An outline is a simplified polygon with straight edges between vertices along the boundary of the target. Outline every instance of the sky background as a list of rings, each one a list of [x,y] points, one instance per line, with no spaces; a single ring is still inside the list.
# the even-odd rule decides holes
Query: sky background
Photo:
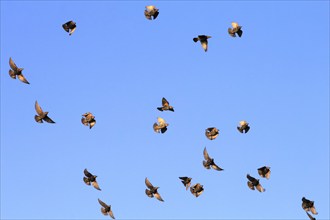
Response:
[[[301,206],[303,196],[314,201],[318,212],[317,219],[329,219],[329,1],[115,1],[1,1],[1,219],[108,219],[101,214],[98,198],[111,205],[117,219],[309,219]],[[257,168],[270,165],[272,173],[270,179],[260,179],[267,192],[252,191],[247,187],[246,173],[258,178]],[[192,182],[204,185],[204,193],[196,199],[182,184],[178,176],[192,176]],[[30,85],[9,78],[9,56],[21,68]],[[39,124],[34,121],[36,100],[57,124]],[[146,197],[144,180],[147,176],[154,186],[158,186],[165,203]],[[202,164],[204,147],[224,171],[206,170]],[[96,176],[102,192],[85,185],[82,179],[85,167]],[[169,124],[166,134],[156,134],[151,127],[158,117],[164,118]],[[234,20],[242,26],[243,38],[231,38],[226,31]],[[97,122],[91,130],[81,124],[81,114],[92,111]],[[143,13],[146,5],[156,5],[160,13],[156,20],[147,20]],[[204,52],[199,42],[194,43],[192,38],[202,34],[210,35],[208,52]],[[221,134],[212,142],[203,135],[207,127],[217,127]],[[161,106],[161,98],[166,97],[176,112],[160,112],[155,108]],[[77,22],[77,30],[70,36],[62,28],[62,24],[70,20]],[[249,121],[251,128],[247,134],[240,134],[236,128],[240,120]]]

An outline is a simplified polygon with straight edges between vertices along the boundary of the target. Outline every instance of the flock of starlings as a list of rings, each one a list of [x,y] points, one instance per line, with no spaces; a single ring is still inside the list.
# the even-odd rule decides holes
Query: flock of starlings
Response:
[[[187,191],[190,187],[190,192],[196,197],[200,196],[204,190],[203,185],[197,183],[191,186],[192,177],[179,177]],[[12,59],[10,57],[9,62],[10,67],[9,74],[11,78],[16,79],[16,77],[25,84],[30,84],[22,73],[23,68],[18,68]],[[35,121],[42,124],[44,120],[49,123],[56,123],[48,116],[48,112],[44,112],[36,100],[35,105],[35,109],[37,113],[35,116]],[[302,197],[302,207],[306,212],[306,213],[311,220],[316,220],[309,212],[311,212],[314,216],[318,214],[315,209],[314,202]],[[224,170],[216,164],[215,165],[214,159],[210,157],[205,146],[203,153],[204,158],[203,162],[203,166],[207,169],[213,168],[214,170],[221,171]],[[145,178],[145,183],[148,189],[144,189],[146,194],[150,198],[154,197],[160,201],[164,202],[158,191],[158,187],[153,186],[147,178]],[[83,180],[85,184],[93,186],[96,190],[101,190],[96,180],[97,176],[92,174],[85,168]],[[260,192],[265,192],[265,190],[260,183],[259,179],[257,179],[247,174],[247,186],[252,190],[256,189]],[[158,124],[154,122],[153,127],[154,131],[158,133],[165,133],[169,125],[163,118],[157,117]],[[155,20],[159,14],[159,9],[152,5],[145,8],[144,15],[149,20]],[[82,115],[84,117],[81,119],[82,125],[89,126],[90,130],[96,123],[95,117],[92,113],[88,112]],[[194,43],[200,41],[200,42],[205,52],[207,52],[208,46],[208,40],[212,36],[202,35],[198,35],[198,37],[193,38]],[[236,37],[236,33],[240,38],[243,33],[240,26],[235,22],[232,22],[232,28],[228,28],[229,36]],[[216,139],[219,134],[219,130],[213,126],[205,130],[205,136],[210,140]],[[112,211],[111,206],[98,199],[99,204],[102,206],[101,209],[102,214],[107,215],[115,219]],[[63,29],[70,34],[71,36],[76,29],[76,23],[72,21],[69,21],[62,25]],[[264,178],[269,179],[271,174],[270,167],[264,166],[257,169],[259,175]],[[162,107],[156,107],[160,111],[170,111],[174,112],[174,109],[165,98],[162,98]],[[245,121],[240,121],[237,130],[241,133],[247,133],[250,128],[249,124]]]

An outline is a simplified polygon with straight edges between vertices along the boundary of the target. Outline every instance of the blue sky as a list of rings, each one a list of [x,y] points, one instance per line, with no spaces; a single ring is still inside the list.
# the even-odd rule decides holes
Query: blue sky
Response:
[[[317,219],[329,219],[329,1],[137,1],[49,1],[1,1],[1,211],[1,219],[108,219],[101,214],[98,198],[111,205],[117,219],[308,219],[300,204],[303,196],[314,201],[318,212]],[[260,179],[267,192],[251,191],[247,186],[246,173],[258,178],[257,168],[270,165],[272,172],[270,180]],[[204,185],[205,192],[197,198],[183,188],[178,176],[191,176],[192,182]],[[9,78],[9,56],[15,61],[18,67],[24,67],[23,73],[31,85]],[[39,124],[34,121],[36,100],[57,124]],[[165,203],[145,196],[145,176],[157,187]],[[204,146],[223,171],[206,170],[202,164]],[[102,192],[87,186],[82,181],[84,168],[96,175]],[[243,27],[243,38],[231,38],[226,30],[234,20]],[[164,135],[153,132],[152,125],[160,116],[170,124]],[[80,123],[81,115],[86,112],[93,112],[97,122],[91,130]],[[155,5],[161,14],[153,21],[146,20],[143,13],[145,5]],[[191,39],[201,34],[210,35],[208,53],[204,52],[200,44]],[[205,128],[214,126],[221,130],[218,138],[210,142],[204,135]],[[160,106],[163,96],[174,106],[175,112],[160,112],[155,108]],[[71,37],[60,26],[71,19],[77,23],[77,29]],[[241,134],[235,129],[240,120],[249,121],[251,128],[248,134]]]

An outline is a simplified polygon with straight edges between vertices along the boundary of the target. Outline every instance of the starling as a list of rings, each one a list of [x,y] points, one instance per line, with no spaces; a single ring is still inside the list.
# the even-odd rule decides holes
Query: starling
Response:
[[[156,119],[158,120],[158,124],[156,123],[154,123],[153,128],[156,133],[165,133],[167,130],[167,126],[170,125],[166,123],[165,120],[159,117]]]
[[[84,171],[85,177],[83,177],[83,181],[88,185],[91,185],[92,182],[93,187],[98,190],[102,190],[99,187],[99,186],[96,180],[97,176],[96,175],[92,175],[91,173],[86,170],[88,169],[84,169]]]
[[[181,181],[184,185],[186,188],[187,191],[189,187],[190,187],[192,178],[186,177],[180,177],[178,178],[182,180]]]
[[[314,205],[314,201],[311,201],[309,200],[304,197],[302,199],[302,207],[307,213],[308,211],[312,212],[312,214],[316,215],[318,214],[316,210]]]
[[[258,169],[258,174],[262,177],[268,179],[270,178],[271,170],[270,172],[270,167],[266,166],[264,166]]]
[[[112,218],[115,219],[115,218],[111,209],[111,204],[110,206],[105,203],[99,199],[98,200],[99,204],[102,206],[101,209],[102,214],[104,215],[108,215]]]
[[[156,108],[160,111],[166,111],[168,110],[174,112],[174,108],[171,106],[170,106],[168,101],[163,97],[162,100],[162,107],[158,107]]]
[[[39,123],[43,123],[43,121],[45,121],[49,123],[55,123],[52,119],[48,117],[48,112],[44,112],[39,105],[37,101],[35,103],[35,109],[38,115],[35,115],[35,121]]]
[[[64,24],[62,26],[65,31],[69,33],[70,37],[76,29],[76,23],[72,21],[69,21]]]
[[[90,130],[96,123],[95,116],[93,116],[93,114],[89,112],[86,113],[81,116],[86,117],[81,119],[82,124],[86,125],[84,126],[89,126]]]
[[[247,182],[248,186],[251,190],[255,190],[255,188],[260,192],[265,192],[265,190],[261,185],[259,182],[259,179],[256,179],[248,174],[247,173],[247,177],[249,181]]]
[[[149,6],[144,7],[146,8],[144,12],[145,17],[149,20],[152,20],[152,17],[154,21],[155,20],[159,14],[159,9],[158,9],[154,6],[151,5]]]
[[[205,133],[206,137],[210,140],[214,140],[219,134],[219,130],[218,129],[214,127],[209,127],[211,128],[207,128],[205,131]]]
[[[193,38],[194,43],[195,42],[200,41],[201,44],[205,52],[207,52],[208,48],[208,41],[207,39],[212,37],[210,36],[202,35],[198,35],[198,36],[197,38]]]
[[[230,23],[232,24],[232,28],[228,28],[228,32],[230,36],[235,37],[236,37],[236,33],[239,37],[241,37],[243,33],[242,29],[241,31],[242,26],[239,26],[238,23],[234,22]]]
[[[198,183],[196,184],[191,187],[190,188],[191,193],[196,197],[196,198],[202,194],[204,190],[203,185],[202,185]]]
[[[158,190],[159,187],[154,187],[149,181],[147,177],[145,180],[145,183],[146,185],[149,189],[150,190],[146,189],[145,191],[146,195],[151,198],[154,197],[155,197],[160,201],[164,202],[164,201],[161,197],[157,190]]]
[[[203,153],[205,160],[205,162],[203,159],[203,165],[206,169],[210,169],[210,167],[211,167],[216,170],[218,171],[222,171],[223,169],[218,166],[214,163],[214,159],[209,157],[208,153],[206,149],[206,148],[205,146]]]
[[[17,76],[19,80],[23,82],[23,83],[30,84],[26,79],[22,73],[22,70],[23,72],[24,68],[18,68],[10,56],[9,63],[11,69],[9,70],[9,74],[11,78],[16,79],[16,75]]]
[[[244,121],[240,121],[239,124],[239,126],[237,128],[240,133],[244,133],[242,132],[247,133],[249,131],[250,127],[249,128],[249,123],[247,123],[247,122],[243,120]]]

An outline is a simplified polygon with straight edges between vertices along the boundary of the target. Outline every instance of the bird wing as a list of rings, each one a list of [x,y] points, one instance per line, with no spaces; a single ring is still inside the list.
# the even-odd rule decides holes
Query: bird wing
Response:
[[[167,130],[167,126],[166,126],[162,128],[161,129],[161,133],[165,133]]]
[[[145,189],[145,192],[148,197],[152,198],[153,196],[153,194],[149,191],[151,190]]]
[[[17,74],[18,79],[24,83],[29,84],[30,84],[24,76],[23,74],[19,74],[18,76]]]
[[[87,169],[84,169],[84,172],[85,176],[89,177],[89,178],[93,176],[90,172],[89,173]]]
[[[151,5],[150,6],[146,6],[146,9],[150,11],[153,11],[155,8],[155,6]]]
[[[15,71],[14,71],[11,69],[10,68],[9,73],[10,77],[14,79],[16,79],[16,76]]]
[[[231,23],[231,24],[233,28],[234,29],[238,27],[238,23],[234,22]]]
[[[253,182],[258,181],[256,179],[248,174],[247,175],[247,179],[253,183]]]
[[[109,208],[109,206],[105,203],[99,199],[98,200],[99,204],[103,207],[105,208]]]
[[[146,179],[145,177],[145,182],[146,186],[150,189],[153,189],[154,187],[150,182],[147,177]]]
[[[107,214],[108,216],[108,214],[105,209],[106,208],[101,207],[101,213],[106,216]]]
[[[215,164],[211,165],[212,168],[218,171],[222,171],[223,169],[218,166],[214,163]]]
[[[262,186],[261,184],[258,184],[256,187],[259,192],[264,192],[265,190]]]
[[[101,190],[99,186],[97,181],[96,180],[92,182],[93,187],[98,190]]]
[[[91,183],[90,180],[86,177],[83,177],[83,181],[88,185],[92,184]]]
[[[169,103],[163,96],[162,101],[162,106],[165,106],[163,107],[167,106],[168,108],[169,104]]]
[[[67,32],[69,32],[68,22],[62,25],[63,29]]]
[[[205,52],[207,52],[208,48],[208,42],[206,39],[205,41],[201,41],[201,44]]]
[[[15,72],[19,69],[18,68],[10,56],[9,63],[9,64],[12,70],[14,70]]]
[[[316,220],[312,215],[307,212],[306,213],[308,216],[310,220]]]
[[[247,183],[248,187],[252,190],[255,190],[255,188],[252,182],[248,181]]]
[[[157,123],[154,123],[153,126],[154,131],[157,133],[159,133],[160,129],[160,128]]]
[[[75,27],[71,29],[69,33],[69,35],[72,35],[76,29],[76,27]]]
[[[51,123],[55,123],[50,117],[46,116],[43,118],[46,122]]]
[[[160,201],[164,202],[164,201],[158,192],[153,195]]]
[[[35,109],[38,115],[42,115],[43,114],[43,110],[42,109],[36,100],[35,105]]]
[[[317,215],[318,214],[314,206],[313,205],[310,209],[311,212],[315,215]]]
[[[166,123],[164,119],[159,117],[157,119],[159,125],[163,127],[164,125],[165,127]]]
[[[268,171],[265,175],[266,179],[269,179],[270,177],[271,172],[269,168]]]
[[[94,120],[90,121],[90,125],[89,123],[90,129],[96,124],[96,120]]]
[[[114,215],[111,209],[110,208],[109,214],[112,219],[115,219]]]
[[[86,118],[82,118],[81,120],[82,124],[85,124],[83,125],[88,126],[88,122],[87,122]]]
[[[243,33],[244,32],[240,29],[239,28],[236,32],[239,37],[241,37]]]
[[[205,160],[209,160],[212,158],[210,158],[206,148],[206,146],[203,151],[203,153]]]
[[[235,37],[236,37],[235,33],[232,28],[228,28],[228,32],[230,36]]]

